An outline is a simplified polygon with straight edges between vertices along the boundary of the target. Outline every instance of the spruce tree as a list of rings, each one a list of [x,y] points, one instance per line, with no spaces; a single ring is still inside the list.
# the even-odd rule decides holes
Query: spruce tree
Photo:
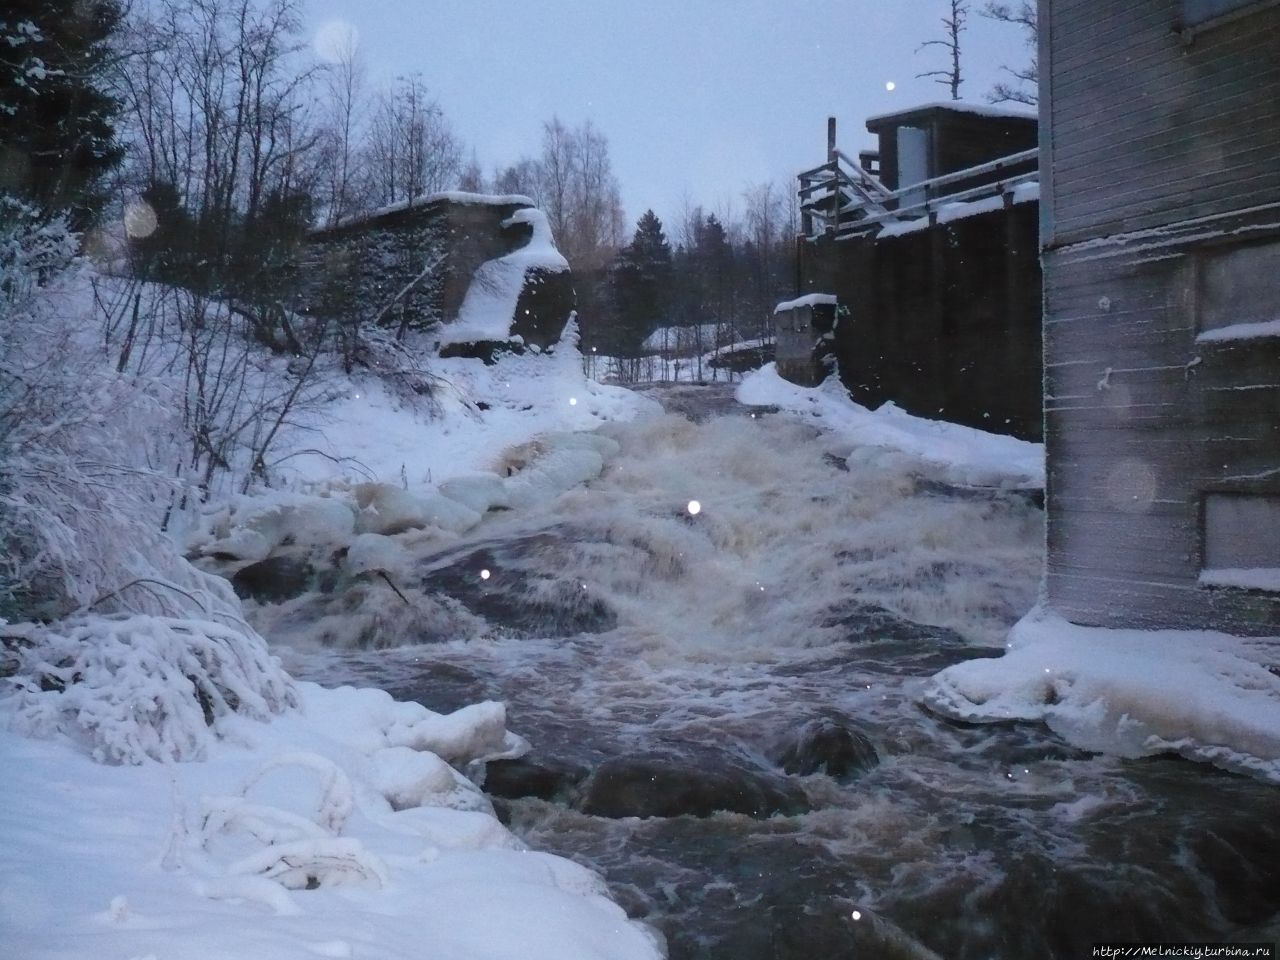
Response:
[[[101,177],[118,163],[124,153],[115,138],[114,121],[120,105],[106,90],[104,75],[110,63],[109,41],[121,22],[122,10],[118,0],[10,0],[0,18],[0,191],[20,196],[50,212],[68,210],[76,227],[89,225],[104,201],[98,188]]]
[[[613,342],[607,347],[620,356],[633,356],[639,352],[645,338],[654,330],[667,323],[672,263],[671,250],[660,220],[652,210],[648,210],[639,218],[632,241],[617,257],[613,272],[613,290],[617,323]]]

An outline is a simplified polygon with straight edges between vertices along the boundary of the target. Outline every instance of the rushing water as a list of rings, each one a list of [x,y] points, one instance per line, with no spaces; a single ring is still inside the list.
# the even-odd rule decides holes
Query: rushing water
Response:
[[[1004,630],[1035,601],[1042,539],[1042,512],[1023,495],[947,490],[898,457],[832,448],[817,430],[786,417],[735,411],[722,392],[707,401],[687,388],[666,398],[681,413],[608,430],[623,448],[598,480],[538,507],[493,515],[462,541],[415,547],[413,574],[398,596],[374,581],[350,582],[255,612],[264,632],[291,647],[286,659],[296,675],[326,683],[369,683],[443,711],[486,697],[507,702],[509,726],[534,742],[533,763],[555,781],[543,796],[496,801],[514,830],[531,844],[599,869],[624,907],[665,932],[673,958],[724,960],[867,957],[1076,958],[1102,940],[1275,940],[1280,930],[1280,806],[1274,788],[1170,758],[1123,762],[1077,752],[1040,727],[956,726],[922,712],[915,699],[922,680],[951,662],[993,654]],[[731,814],[613,819],[582,813],[585,777],[606,762],[634,756],[676,772],[745,771],[802,798],[798,807],[771,817]],[[798,731],[818,721],[871,744],[879,762],[788,775],[781,768]]]

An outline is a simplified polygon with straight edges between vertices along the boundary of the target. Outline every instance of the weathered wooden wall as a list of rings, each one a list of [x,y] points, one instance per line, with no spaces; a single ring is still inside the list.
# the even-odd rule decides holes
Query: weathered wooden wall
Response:
[[[1036,440],[1041,437],[1041,315],[1036,203],[1027,202],[894,237],[839,240],[823,238],[806,243],[803,254],[804,292],[836,293],[842,310],[835,334],[835,350],[841,378],[858,402],[872,406],[891,400],[911,413]]]
[[[1047,593],[1052,607],[1079,623],[1152,627],[1199,627],[1274,634],[1280,623],[1280,594],[1203,585],[1205,498],[1216,492],[1280,496],[1280,336],[1214,343],[1196,339],[1206,325],[1203,268],[1224,250],[1245,243],[1280,243],[1280,8],[1274,6],[1197,33],[1188,46],[1179,32],[1180,0],[1119,4],[1104,0],[1053,0],[1041,3],[1042,135],[1042,209],[1044,232],[1048,546]],[[1271,565],[1280,568],[1280,542],[1270,543]]]

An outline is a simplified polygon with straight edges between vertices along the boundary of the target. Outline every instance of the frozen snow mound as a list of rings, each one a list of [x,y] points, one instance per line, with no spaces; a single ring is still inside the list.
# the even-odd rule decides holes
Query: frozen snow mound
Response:
[[[198,526],[188,538],[188,550],[199,556],[229,558],[251,562],[263,559],[285,544],[302,551],[325,550],[350,539],[356,527],[356,508],[351,503],[336,497],[311,496],[280,491],[271,491],[252,495],[241,495],[219,505],[199,518]]]
[[[934,675],[922,695],[924,706],[946,717],[963,722],[1040,721],[1079,748],[1131,758],[1170,752],[1280,785],[1280,639],[1258,640],[1205,631],[1143,631],[1080,627],[1037,607],[1013,628],[1004,657],[966,661]]]
[[[507,500],[512,507],[525,507],[548,500],[601,474],[608,459],[616,455],[620,448],[616,441],[597,433],[556,433],[541,437],[531,443],[508,452],[506,460],[507,468],[511,473],[506,482]]]

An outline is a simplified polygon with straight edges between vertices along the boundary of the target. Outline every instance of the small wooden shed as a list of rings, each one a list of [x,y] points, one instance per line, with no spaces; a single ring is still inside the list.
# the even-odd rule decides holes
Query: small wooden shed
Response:
[[[823,381],[829,370],[828,359],[836,324],[837,296],[826,294],[808,294],[800,298],[777,304],[774,315],[776,368],[782,377],[794,383],[805,386],[815,386]]]

